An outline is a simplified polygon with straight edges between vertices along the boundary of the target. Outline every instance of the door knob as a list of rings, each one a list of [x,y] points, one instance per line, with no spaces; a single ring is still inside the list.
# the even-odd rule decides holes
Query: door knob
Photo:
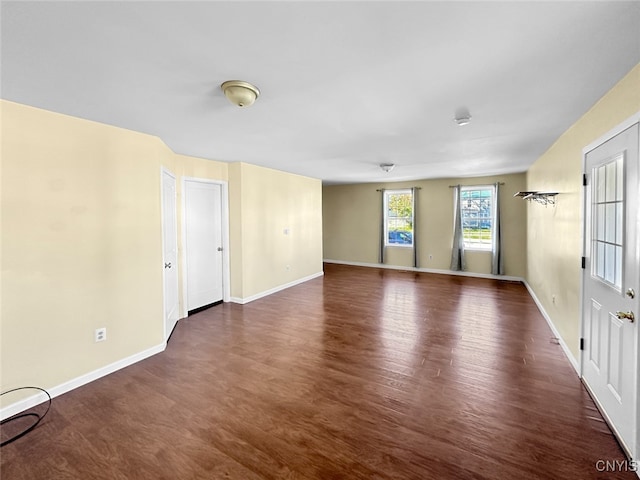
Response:
[[[634,299],[635,297],[635,292],[633,288],[628,288],[626,292],[626,294],[629,298]]]
[[[171,268],[171,263],[169,262],[170,263],[165,263],[164,266],[164,268]]]
[[[627,312],[623,312],[619,311],[615,313],[618,319],[627,319],[632,323],[634,322],[635,318],[634,313],[631,311]]]

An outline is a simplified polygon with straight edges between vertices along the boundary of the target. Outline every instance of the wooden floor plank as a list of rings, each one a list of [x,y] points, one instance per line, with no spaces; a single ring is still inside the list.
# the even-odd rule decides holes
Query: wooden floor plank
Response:
[[[245,305],[222,304],[179,321],[166,351],[55,399],[50,413],[37,429],[1,450],[0,472],[3,480],[76,479],[394,479],[636,479],[632,471],[598,472],[596,461],[624,461],[623,454],[523,285],[513,282],[327,264],[325,276]]]

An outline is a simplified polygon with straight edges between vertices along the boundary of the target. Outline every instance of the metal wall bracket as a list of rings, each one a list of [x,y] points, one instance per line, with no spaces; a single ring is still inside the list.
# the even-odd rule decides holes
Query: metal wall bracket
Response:
[[[540,204],[545,205],[555,205],[555,198],[558,194],[558,192],[548,192],[526,191],[516,192],[513,197],[520,197],[524,200],[533,201]]]

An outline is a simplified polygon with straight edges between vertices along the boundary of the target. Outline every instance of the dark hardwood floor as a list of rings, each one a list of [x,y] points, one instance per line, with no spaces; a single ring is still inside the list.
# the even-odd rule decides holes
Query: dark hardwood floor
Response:
[[[36,430],[1,449],[1,480],[36,479],[422,479],[635,479],[634,472],[598,472],[596,461],[625,460],[620,449],[522,284],[473,278],[327,265],[325,276],[246,305],[222,304],[180,321],[165,352],[54,399],[50,413]]]

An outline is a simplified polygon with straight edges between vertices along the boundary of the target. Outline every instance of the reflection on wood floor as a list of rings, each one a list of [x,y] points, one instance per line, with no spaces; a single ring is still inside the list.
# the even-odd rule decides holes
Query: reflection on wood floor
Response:
[[[453,276],[363,268],[326,264],[325,276],[246,305],[222,304],[180,321],[165,352],[54,399],[51,412],[36,430],[2,449],[1,479],[277,479],[635,479],[633,472],[602,472],[603,461],[624,460],[623,455],[525,288],[518,283]]]

